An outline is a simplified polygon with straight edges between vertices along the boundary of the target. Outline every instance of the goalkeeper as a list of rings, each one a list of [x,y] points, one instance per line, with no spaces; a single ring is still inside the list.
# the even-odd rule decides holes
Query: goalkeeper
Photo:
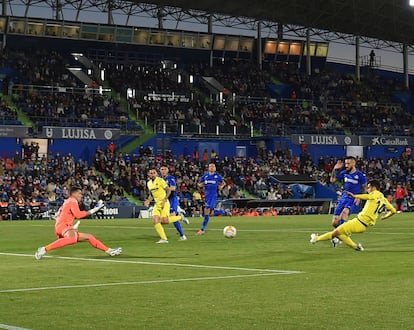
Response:
[[[72,187],[70,190],[70,196],[65,201],[58,211],[55,224],[55,233],[58,238],[57,240],[45,246],[39,247],[35,254],[35,258],[38,260],[42,258],[48,251],[77,243],[78,242],[88,241],[91,246],[105,252],[111,256],[121,255],[122,251],[121,247],[115,249],[109,248],[91,234],[87,233],[79,233],[73,223],[74,219],[79,219],[95,213],[101,209],[104,205],[103,201],[99,201],[96,206],[88,211],[81,211],[79,208],[79,203],[82,198],[82,190],[78,187]]]

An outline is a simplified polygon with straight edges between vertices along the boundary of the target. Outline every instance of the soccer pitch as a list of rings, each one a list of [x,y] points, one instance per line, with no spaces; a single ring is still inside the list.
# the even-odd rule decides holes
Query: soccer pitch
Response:
[[[311,232],[323,233],[331,228],[329,215],[261,217],[212,217],[204,237],[195,236],[202,218],[190,218],[191,225],[183,225],[188,241],[179,241],[173,225],[165,226],[170,244],[154,244],[158,239],[149,219],[121,220],[81,220],[80,231],[92,233],[110,247],[122,246],[123,254],[118,257],[112,257],[83,243],[52,251],[38,262],[33,255],[37,248],[54,240],[53,221],[0,221],[0,270],[1,274],[0,297],[0,328],[9,329],[280,329],[408,329],[414,326],[413,300],[414,238],[412,213],[401,213],[370,228],[366,233],[353,235],[353,239],[364,246],[365,252],[354,251],[343,244],[334,249],[329,242],[308,243]],[[237,238],[225,239],[221,230],[228,224],[237,227]]]

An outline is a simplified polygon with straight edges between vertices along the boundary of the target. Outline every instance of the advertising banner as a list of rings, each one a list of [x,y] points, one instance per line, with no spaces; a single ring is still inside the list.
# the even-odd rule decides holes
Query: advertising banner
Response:
[[[50,139],[73,139],[96,140],[115,140],[119,139],[120,135],[120,130],[111,128],[97,128],[75,127],[62,127],[44,126],[40,137]]]
[[[306,134],[292,134],[291,137],[292,142],[296,144],[319,145],[336,145],[340,146],[353,145],[359,145],[358,136],[336,135],[328,135]]]
[[[28,136],[29,134],[29,128],[28,126],[0,125],[0,137],[12,137],[23,138]]]
[[[365,146],[410,146],[414,145],[414,137],[402,136],[361,136],[359,137],[360,145]]]

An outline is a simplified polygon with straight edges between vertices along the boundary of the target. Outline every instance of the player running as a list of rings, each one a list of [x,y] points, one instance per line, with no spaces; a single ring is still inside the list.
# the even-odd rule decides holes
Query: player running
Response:
[[[155,243],[169,243],[165,232],[163,226],[162,228],[162,223],[170,223],[178,221],[183,218],[180,216],[176,216],[170,215],[170,204],[168,199],[170,195],[171,191],[167,183],[162,178],[158,176],[158,172],[155,167],[151,167],[148,172],[148,177],[147,186],[150,193],[148,199],[144,201],[144,205],[148,208],[153,199],[155,203],[152,213],[152,220],[156,231],[160,237],[160,240]]]
[[[210,219],[210,215],[213,215],[218,194],[218,190],[222,190],[225,185],[224,179],[221,175],[216,172],[216,166],[213,162],[208,165],[208,172],[204,174],[200,179],[198,185],[200,187],[204,187],[205,191],[205,198],[204,219],[202,225],[200,229],[197,233],[199,236],[204,234],[207,226]]]
[[[169,170],[167,166],[163,164],[160,169],[161,176],[168,185],[170,190],[169,200],[170,206],[170,215],[174,216],[178,214],[178,198],[176,190],[177,186],[175,178],[170,174],[169,175]],[[180,236],[181,241],[188,240],[184,233],[179,221],[172,222],[173,223]],[[188,224],[190,222],[183,216],[182,221]],[[167,222],[168,224],[168,219]]]

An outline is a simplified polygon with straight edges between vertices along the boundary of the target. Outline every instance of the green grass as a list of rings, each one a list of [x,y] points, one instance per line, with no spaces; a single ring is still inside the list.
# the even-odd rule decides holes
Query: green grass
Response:
[[[53,221],[0,221],[0,312],[0,324],[31,329],[303,329],[413,329],[414,315],[412,311],[414,257],[412,214],[404,213],[379,223],[364,234],[353,234],[353,240],[362,243],[366,250],[360,253],[342,245],[335,249],[327,242],[309,244],[309,235],[313,232],[322,233],[330,228],[330,216],[285,216],[262,218],[212,218],[205,236],[196,237],[195,233],[202,220],[198,218],[192,219],[189,226],[183,225],[189,241],[179,242],[172,224],[166,227],[170,244],[155,244],[157,237],[149,220],[82,220],[80,230],[90,232],[111,247],[123,246],[123,255],[112,258],[84,243],[53,251],[37,262],[33,256],[36,248],[54,240]],[[235,239],[224,239],[221,228],[229,224],[236,226],[238,233]]]

